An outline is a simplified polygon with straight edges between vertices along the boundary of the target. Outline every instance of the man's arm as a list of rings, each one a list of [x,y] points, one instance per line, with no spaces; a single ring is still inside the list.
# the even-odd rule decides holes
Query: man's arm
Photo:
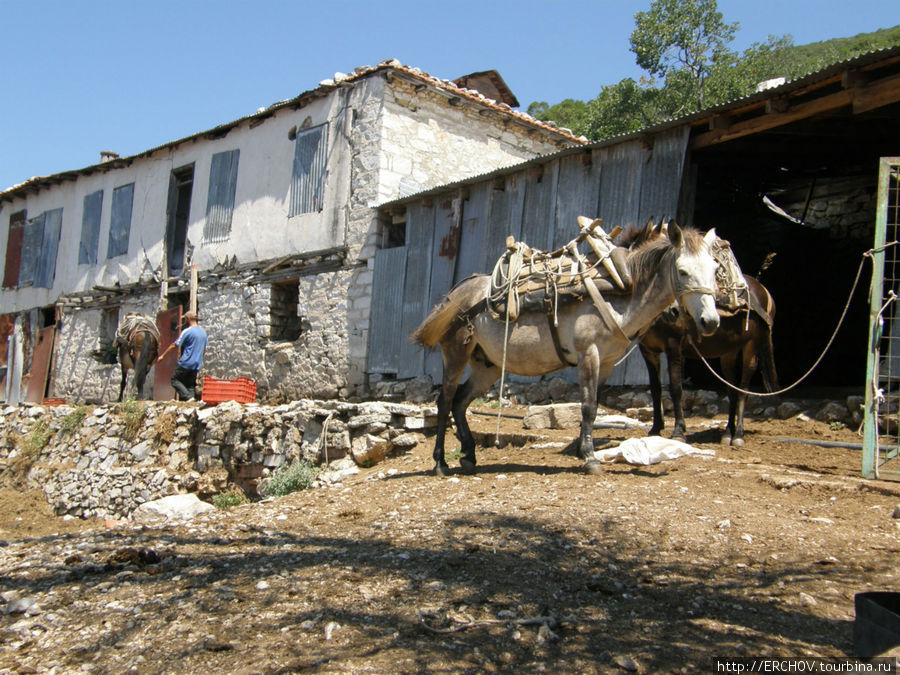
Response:
[[[163,361],[166,356],[173,350],[178,346],[173,342],[159,355],[155,363],[159,363]]]

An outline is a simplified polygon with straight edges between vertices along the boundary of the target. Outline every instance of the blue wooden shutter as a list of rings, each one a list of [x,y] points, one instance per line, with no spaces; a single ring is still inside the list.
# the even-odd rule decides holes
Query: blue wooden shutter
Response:
[[[22,250],[18,282],[19,286],[31,284],[34,280],[38,257],[41,248],[46,213],[42,213],[38,216],[27,221],[24,230]]]
[[[210,242],[224,241],[228,239],[231,227],[234,205],[239,158],[239,149],[213,154],[211,165],[206,217],[204,229],[204,240]]]
[[[323,209],[323,196],[325,180],[328,136],[326,124],[298,133],[296,138],[291,185],[289,216],[320,211]]]
[[[93,265],[97,263],[103,191],[99,190],[84,197],[83,204],[83,216],[78,264],[88,264]]]
[[[59,208],[44,213],[44,225],[40,251],[36,263],[33,282],[34,287],[52,288],[55,275],[58,247],[61,229],[63,209]]]
[[[121,255],[127,254],[129,245],[129,239],[132,214],[134,183],[114,188],[113,194],[107,255],[108,259]]]

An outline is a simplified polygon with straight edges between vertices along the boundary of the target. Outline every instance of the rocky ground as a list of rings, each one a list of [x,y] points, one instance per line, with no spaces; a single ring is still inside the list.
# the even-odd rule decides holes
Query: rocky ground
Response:
[[[598,475],[583,474],[581,461],[565,450],[575,430],[524,430],[524,408],[505,409],[501,425],[506,445],[480,450],[478,475],[437,479],[430,474],[433,439],[332,486],[198,516],[192,521],[153,527],[54,518],[42,505],[40,494],[0,491],[0,668],[2,672],[192,673],[636,672],[710,672],[716,656],[853,657],[854,594],[871,590],[900,590],[896,563],[900,552],[900,485],[860,479],[860,450],[775,440],[785,438],[860,443],[855,431],[800,417],[782,421],[750,420],[745,448],[720,447],[707,419],[689,418],[689,441],[698,448],[716,450],[714,459],[688,457],[649,466],[610,464]],[[481,407],[470,418],[486,439],[497,429],[496,410]],[[598,448],[644,432],[606,429],[594,432]]]

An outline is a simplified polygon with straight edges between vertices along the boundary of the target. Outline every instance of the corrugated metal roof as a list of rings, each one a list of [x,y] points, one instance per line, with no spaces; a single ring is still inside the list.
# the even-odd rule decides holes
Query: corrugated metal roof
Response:
[[[647,137],[678,126],[703,123],[713,117],[744,108],[752,108],[786,95],[825,83],[841,75],[849,69],[862,69],[875,64],[892,60],[900,61],[900,46],[872,51],[831,65],[820,70],[786,82],[782,85],[716,105],[706,109],[663,121],[636,131],[611,137],[592,143],[565,149],[448,184],[436,187],[381,204],[380,207],[391,207],[403,205],[420,199],[487,180],[519,172],[524,168],[544,165],[558,158],[618,144],[643,137]]]
[[[312,100],[326,96],[338,88],[348,85],[380,72],[391,71],[432,86],[456,97],[462,98],[512,118],[525,125],[539,128],[548,133],[559,136],[561,140],[574,144],[585,144],[587,139],[575,137],[569,130],[560,128],[554,124],[541,121],[525,113],[515,110],[506,103],[499,103],[477,91],[461,87],[448,80],[436,78],[419,69],[404,65],[395,59],[388,59],[375,66],[357,67],[352,74],[337,73],[331,78],[321,81],[315,89],[306,91],[292,98],[277,102],[252,114],[127,157],[111,159],[79,169],[43,176],[32,177],[21,183],[0,191],[0,202],[11,200],[22,192],[32,189],[39,189],[70,180],[99,171],[106,171],[128,166],[137,159],[148,157],[154,153],[205,137],[215,138],[248,121],[262,121],[283,108],[305,104]]]

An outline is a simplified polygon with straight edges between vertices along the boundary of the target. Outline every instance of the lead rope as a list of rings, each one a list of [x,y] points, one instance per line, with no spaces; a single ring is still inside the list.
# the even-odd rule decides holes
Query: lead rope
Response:
[[[719,375],[702,355],[690,334],[687,339],[696,352],[700,359],[715,378],[730,388],[742,394],[763,397],[771,397],[785,393],[795,388],[809,376],[821,362],[835,339],[846,317],[853,296],[857,287],[866,258],[871,257],[875,251],[871,249],[863,254],[853,283],[842,313],[834,330],[824,349],[810,368],[794,383],[777,391],[761,393],[745,390],[729,382]]]

